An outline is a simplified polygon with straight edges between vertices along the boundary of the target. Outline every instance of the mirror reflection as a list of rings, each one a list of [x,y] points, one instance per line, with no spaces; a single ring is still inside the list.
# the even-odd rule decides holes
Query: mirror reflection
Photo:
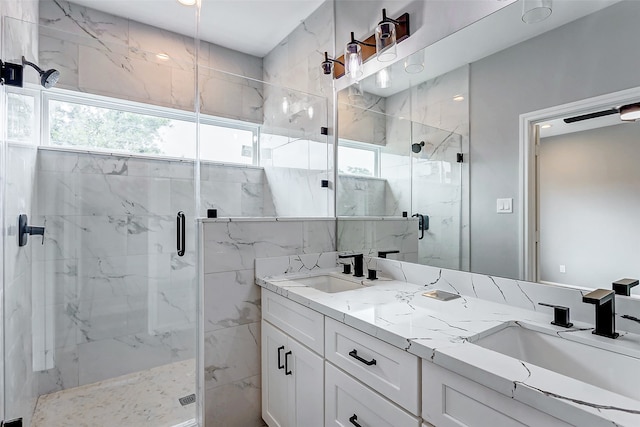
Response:
[[[429,230],[416,230],[419,251],[412,256],[389,255],[430,265],[514,278],[602,288],[623,277],[639,277],[640,272],[629,257],[604,248],[617,247],[626,254],[637,254],[637,229],[609,214],[611,210],[633,212],[637,203],[626,196],[638,181],[623,172],[620,177],[606,172],[618,167],[604,161],[617,155],[593,154],[604,176],[575,177],[572,187],[545,202],[547,195],[540,192],[540,214],[548,210],[558,213],[564,203],[594,191],[621,194],[620,199],[606,201],[612,208],[600,211],[596,219],[585,206],[565,213],[564,218],[540,216],[549,226],[546,233],[565,243],[563,251],[572,255],[556,256],[557,250],[541,242],[538,262],[526,257],[524,234],[526,220],[535,221],[535,215],[524,216],[526,189],[535,184],[525,180],[521,149],[520,115],[640,86],[635,71],[640,63],[633,40],[639,36],[635,18],[640,12],[638,1],[553,1],[551,16],[536,23],[524,23],[521,0],[393,64],[385,69],[350,85],[338,94],[339,170],[337,216],[402,217],[403,213],[428,217]],[[587,147],[573,145],[573,155],[545,165],[559,175],[542,178],[540,191],[558,187],[564,171],[588,167],[576,163]],[[633,125],[608,126],[612,129],[621,128],[632,141],[637,127]],[[577,226],[574,236],[553,231],[568,224]],[[587,237],[593,228],[601,228],[606,236],[594,241]],[[634,151],[627,147],[615,152],[634,160]],[[600,138],[607,141],[619,138],[614,131]],[[602,263],[613,266],[604,273],[596,274]],[[348,247],[350,242],[340,241],[340,247]]]

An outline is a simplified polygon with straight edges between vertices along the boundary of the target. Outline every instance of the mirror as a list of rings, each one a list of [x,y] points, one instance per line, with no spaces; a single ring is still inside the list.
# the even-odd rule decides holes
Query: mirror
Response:
[[[339,169],[337,215],[399,216],[403,213],[429,215],[429,229],[420,243],[417,261],[432,265],[518,279],[532,279],[534,267],[527,265],[523,240],[525,191],[528,185],[522,176],[520,115],[639,86],[636,71],[640,65],[640,55],[630,54],[637,50],[635,43],[640,32],[635,17],[640,15],[640,3],[632,1],[585,0],[579,2],[555,1],[550,18],[536,24],[525,24],[522,20],[522,3],[518,1],[388,67],[390,86],[385,88],[382,77],[370,76],[338,93]],[[568,276],[544,280],[584,286],[609,287],[615,279],[640,276],[637,266],[621,267],[593,283],[571,282]],[[370,149],[378,162],[371,167],[349,162],[349,158],[365,159],[362,150],[357,157],[348,148]],[[571,265],[554,260],[556,271],[564,264],[566,270],[593,268],[607,261],[606,253],[596,262]],[[422,62],[424,69],[415,75],[407,73],[404,66]],[[459,152],[463,153],[463,163],[457,163]]]

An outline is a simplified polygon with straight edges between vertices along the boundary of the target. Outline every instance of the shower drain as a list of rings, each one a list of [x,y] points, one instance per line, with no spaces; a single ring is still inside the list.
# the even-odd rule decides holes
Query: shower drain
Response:
[[[195,394],[191,394],[187,396],[185,396],[183,397],[178,399],[180,403],[182,406],[186,406],[188,405],[196,402],[196,396]]]

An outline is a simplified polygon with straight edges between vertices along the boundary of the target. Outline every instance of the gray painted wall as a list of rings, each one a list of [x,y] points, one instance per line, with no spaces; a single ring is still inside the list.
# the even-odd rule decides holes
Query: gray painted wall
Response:
[[[640,2],[625,1],[471,64],[470,88],[471,134],[470,138],[471,226],[471,271],[514,278],[519,276],[518,234],[519,202],[518,167],[519,152],[518,123],[520,114],[599,95],[639,86],[640,56],[629,52],[636,52],[640,28],[637,24],[640,13]],[[496,214],[496,198],[510,197],[514,198],[514,214]]]
[[[640,223],[637,219],[640,208],[640,170],[637,166],[637,161],[640,157],[640,124],[633,123],[607,127],[542,139],[539,153],[540,173],[540,280],[593,287],[608,287],[612,281],[625,277],[640,277]],[[559,265],[566,265],[566,273],[560,273]]]

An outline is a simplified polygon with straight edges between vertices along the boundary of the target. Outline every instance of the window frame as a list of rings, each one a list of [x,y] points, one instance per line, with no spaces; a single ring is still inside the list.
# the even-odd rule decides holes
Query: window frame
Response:
[[[372,152],[374,153],[374,167],[373,176],[369,176],[346,173],[343,174],[355,177],[368,178],[380,178],[380,167],[381,151],[381,147],[374,144],[365,143],[357,141],[340,138],[338,140],[338,164],[336,165],[336,169],[339,174],[339,161],[340,157],[339,155],[340,147],[342,147]]]
[[[41,91],[40,104],[40,145],[47,148],[73,151],[94,152],[101,154],[107,154],[170,160],[195,160],[200,156],[190,157],[179,157],[157,154],[143,154],[116,150],[102,149],[95,147],[68,146],[51,144],[50,131],[50,101],[73,103],[93,107],[122,111],[135,114],[147,115],[198,124],[248,131],[252,133],[252,160],[250,164],[238,163],[212,159],[199,159],[204,162],[243,166],[259,166],[259,145],[260,125],[220,117],[201,114],[197,117],[195,113],[172,108],[92,94],[75,92],[62,89],[53,89],[48,91]]]

